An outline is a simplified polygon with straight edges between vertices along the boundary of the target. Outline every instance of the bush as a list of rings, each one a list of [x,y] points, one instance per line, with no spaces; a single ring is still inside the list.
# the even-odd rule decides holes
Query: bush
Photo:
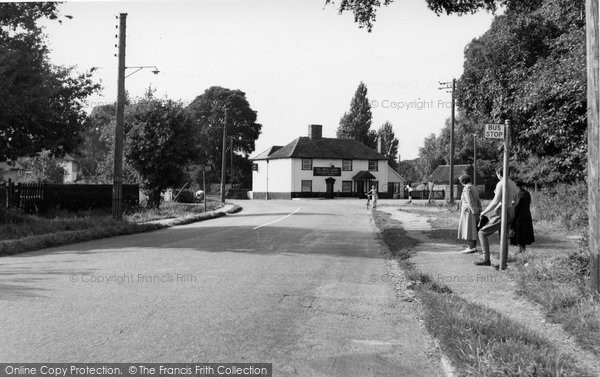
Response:
[[[226,196],[227,198],[232,199],[248,199],[248,195],[249,189],[239,188],[233,188],[228,190],[227,189]]]
[[[188,190],[182,190],[184,191],[180,192],[176,199],[177,202],[182,203],[193,203],[194,201],[194,194],[192,191]]]
[[[561,183],[551,187],[545,187],[536,192],[532,192],[532,215],[534,219],[560,223],[565,225],[570,230],[587,226],[588,222],[588,198],[587,185],[583,182],[571,184]]]

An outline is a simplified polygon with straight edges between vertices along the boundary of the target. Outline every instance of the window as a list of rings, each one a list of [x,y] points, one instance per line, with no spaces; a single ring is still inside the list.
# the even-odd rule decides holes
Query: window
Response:
[[[369,160],[369,166],[368,170],[371,171],[378,171],[378,160]]]
[[[352,188],[353,182],[351,181],[342,181],[342,192],[352,192]]]
[[[352,160],[342,160],[342,170],[345,171],[352,171]]]
[[[302,170],[312,170],[312,159],[304,158],[302,160]]]
[[[301,192],[312,192],[312,180],[302,180],[301,183]]]

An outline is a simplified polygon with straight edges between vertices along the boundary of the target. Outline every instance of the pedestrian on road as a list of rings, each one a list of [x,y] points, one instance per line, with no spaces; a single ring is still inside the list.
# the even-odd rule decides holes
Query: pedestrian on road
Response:
[[[461,206],[458,230],[458,239],[464,240],[468,240],[468,247],[460,253],[468,254],[477,252],[476,247],[478,236],[477,225],[479,220],[479,216],[481,212],[481,204],[476,187],[472,185],[471,178],[468,174],[464,174],[459,177],[460,183],[464,186],[461,197]]]
[[[412,193],[413,189],[410,184],[407,184],[406,188],[408,192],[408,203],[412,203]]]
[[[486,216],[489,218],[489,222],[479,230],[479,238],[483,253],[485,259],[475,262],[476,265],[489,266],[491,265],[490,257],[489,242],[488,237],[494,233],[501,231],[501,220],[503,196],[504,194],[508,195],[507,224],[510,225],[514,216],[514,208],[517,190],[516,184],[510,179],[509,175],[507,175],[507,192],[503,193],[502,187],[503,171],[503,167],[498,167],[496,170],[496,174],[499,181],[496,186],[494,193],[496,194],[493,199],[481,214],[481,216]]]
[[[378,195],[376,186],[374,185],[372,185],[371,191],[367,192],[367,196],[373,201],[372,207],[374,210],[377,206]],[[369,200],[367,203],[367,209],[369,205]]]
[[[517,193],[515,209],[514,210],[514,218],[510,226],[511,234],[512,232],[511,243],[513,245],[519,245],[519,253],[526,251],[526,245],[529,245],[535,242],[531,213],[530,211],[531,197],[530,193],[526,190],[522,181],[518,181],[516,184],[518,189]]]

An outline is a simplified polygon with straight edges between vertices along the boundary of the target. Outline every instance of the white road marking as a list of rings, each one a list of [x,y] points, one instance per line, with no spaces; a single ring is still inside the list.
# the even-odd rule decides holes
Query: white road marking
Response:
[[[277,222],[289,217],[299,211],[300,207],[299,206],[296,210],[289,214],[277,219],[267,223],[254,227],[253,230],[255,230],[265,226],[270,225]]]

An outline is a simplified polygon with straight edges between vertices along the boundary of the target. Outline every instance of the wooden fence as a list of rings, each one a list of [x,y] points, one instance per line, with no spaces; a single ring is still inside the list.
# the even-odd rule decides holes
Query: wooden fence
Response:
[[[103,208],[108,209],[112,208],[112,185],[84,184],[56,184],[34,183],[14,183],[10,181],[4,185],[0,185],[0,205],[7,207],[15,207],[27,213],[42,213],[52,209],[60,209],[73,211]],[[135,206],[139,204],[139,185],[123,185],[123,200],[124,206]]]
[[[411,198],[414,199],[429,199],[430,191],[431,190],[413,190],[411,193]],[[445,199],[445,190],[433,190],[431,193],[431,199],[437,200],[441,200]],[[405,189],[404,194],[407,199],[409,196],[408,190]]]

